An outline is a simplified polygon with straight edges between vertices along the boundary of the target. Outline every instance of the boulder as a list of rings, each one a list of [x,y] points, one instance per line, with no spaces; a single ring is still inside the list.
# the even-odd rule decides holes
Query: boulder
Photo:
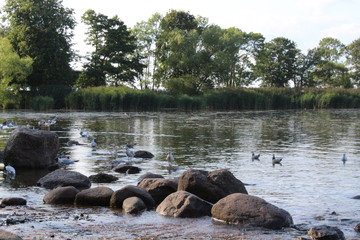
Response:
[[[17,197],[8,197],[10,198],[5,198],[1,201],[0,205],[11,206],[26,205],[27,203],[27,201],[25,199]]]
[[[10,232],[0,229],[0,239],[3,240],[22,240],[22,238]]]
[[[354,230],[359,233],[360,233],[360,223],[359,223],[355,226]]]
[[[168,179],[160,178],[145,178],[140,182],[138,183],[138,187],[142,188],[149,192],[152,197],[157,205],[161,203],[168,195],[177,191],[177,183]]]
[[[99,174],[89,176],[90,181],[94,183],[110,183],[118,180],[118,178],[112,175],[104,173],[97,173]]]
[[[137,197],[129,197],[123,201],[123,205],[122,208],[125,213],[132,214],[138,214],[145,210],[146,210],[146,206],[142,199]]]
[[[4,151],[0,151],[0,162],[3,162]]]
[[[122,208],[124,200],[130,197],[137,197],[141,199],[142,199],[145,204],[147,209],[150,210],[154,208],[155,206],[155,202],[149,193],[145,190],[141,188],[134,186],[132,186],[128,185],[119,190],[115,191],[112,195],[110,201],[110,207],[117,208]]]
[[[171,194],[165,198],[157,208],[156,212],[162,215],[167,216],[179,218],[195,218],[205,216],[211,216],[211,212],[212,204],[200,198],[195,195],[185,191],[178,191]]]
[[[280,229],[284,227],[290,227],[293,223],[292,217],[287,211],[277,207],[258,197],[253,196],[246,194],[238,193],[234,193],[218,201],[212,208],[211,212],[214,219],[228,224],[239,225],[245,227],[262,227],[272,229]]]
[[[114,169],[114,171],[119,173],[134,174],[138,173],[142,170],[138,167],[124,164],[119,164],[121,165],[117,165]]]
[[[360,195],[355,195],[357,196],[352,197],[352,199],[360,199]]]
[[[155,156],[151,153],[147,151],[143,150],[138,150],[140,151],[136,151],[134,157],[137,158],[142,158],[149,159],[154,157]]]
[[[143,179],[148,178],[164,178],[163,176],[159,174],[155,174],[150,172],[148,172],[144,174],[139,177],[138,180],[140,183]]]
[[[78,189],[72,186],[68,186],[64,187],[59,187],[52,190],[44,196],[43,201],[46,204],[73,204],[75,199],[76,194],[80,192]]]
[[[200,170],[186,170],[179,179],[178,186],[178,191],[183,190],[194,194],[203,199],[212,203],[215,203],[219,200],[233,193],[242,193],[247,194],[247,190],[242,182],[236,178],[234,176],[230,171],[226,170],[219,170],[211,172]]]
[[[52,166],[56,165],[56,158],[59,148],[59,140],[57,134],[53,132],[42,130],[33,130],[26,127],[19,127],[13,131],[9,138],[6,146],[4,152],[4,164],[13,166],[16,169],[46,169]]]
[[[338,228],[325,225],[319,225],[321,226],[312,227],[308,232],[308,236],[313,240],[345,240],[345,238],[343,232]]]
[[[85,189],[90,188],[91,184],[89,178],[82,174],[78,172],[65,170],[63,169],[58,169],[46,175],[38,180],[37,185],[48,189],[53,189],[58,187],[69,186],[73,186],[78,189]]]
[[[75,200],[75,205],[79,206],[83,205],[88,206],[109,206],[110,202],[110,199],[114,191],[111,189],[107,187],[97,187],[89,189],[83,190],[76,195]]]

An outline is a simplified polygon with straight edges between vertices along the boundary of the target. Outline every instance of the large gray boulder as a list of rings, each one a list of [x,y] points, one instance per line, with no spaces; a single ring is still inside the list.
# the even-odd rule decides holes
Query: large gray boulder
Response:
[[[152,210],[155,206],[155,202],[149,193],[145,190],[141,188],[134,186],[128,185],[119,190],[115,191],[112,195],[110,201],[110,207],[115,208],[121,208],[122,210],[124,200],[131,197],[137,197],[143,200],[148,210]]]
[[[76,195],[75,201],[75,205],[80,206],[82,205],[87,206],[109,206],[110,204],[110,199],[114,191],[111,189],[107,187],[94,187],[96,188],[92,188],[84,190],[83,190]]]
[[[13,166],[16,169],[43,169],[48,168],[57,164],[56,159],[57,154],[59,149],[59,140],[57,134],[49,131],[41,130],[32,130],[26,127],[19,127],[13,131],[9,138],[6,146],[4,152],[4,164]]]
[[[78,172],[65,170],[63,169],[58,169],[46,175],[38,180],[37,185],[48,189],[53,189],[58,187],[69,186],[73,186],[79,190],[86,189],[91,187],[91,183],[88,177]]]
[[[343,233],[339,228],[325,225],[319,225],[321,226],[312,227],[308,232],[308,236],[313,240],[345,240],[345,237]]]
[[[195,218],[205,216],[211,216],[211,212],[212,204],[200,198],[195,195],[188,192],[182,191],[178,191],[171,194],[165,198],[157,208],[156,212],[162,215],[167,216],[179,218]]]
[[[52,190],[44,196],[43,201],[46,204],[73,204],[77,193],[81,192],[76,188],[72,186],[67,186],[65,187],[59,187]]]
[[[215,203],[219,200],[233,193],[243,193],[247,194],[247,190],[242,182],[236,178],[234,176],[230,171],[224,169],[211,172],[200,170],[189,170],[185,171],[179,179],[178,186],[178,191],[186,191],[194,194],[203,199],[212,203]]]
[[[244,227],[262,227],[272,229],[280,229],[284,227],[290,227],[293,223],[292,217],[287,211],[277,207],[273,205],[258,197],[240,193],[236,193],[228,196],[222,199],[215,204],[212,208],[211,212],[214,219],[228,224],[236,225],[240,225]]]
[[[161,203],[168,195],[177,191],[177,182],[172,181],[172,180],[161,178],[146,178],[144,179],[138,183],[138,187],[142,188],[149,192],[155,201],[157,205]]]

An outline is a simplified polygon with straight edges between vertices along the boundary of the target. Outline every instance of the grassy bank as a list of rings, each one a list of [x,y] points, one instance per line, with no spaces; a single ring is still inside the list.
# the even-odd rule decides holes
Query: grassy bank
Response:
[[[360,90],[356,89],[308,89],[280,88],[258,88],[220,89],[211,91],[199,96],[177,95],[171,95],[162,91],[136,90],[124,87],[94,87],[72,92],[66,99],[66,104],[68,109],[76,110],[109,111],[160,111],[170,109],[175,109],[187,111],[202,110],[260,110],[283,109],[306,109],[341,108],[360,108]]]

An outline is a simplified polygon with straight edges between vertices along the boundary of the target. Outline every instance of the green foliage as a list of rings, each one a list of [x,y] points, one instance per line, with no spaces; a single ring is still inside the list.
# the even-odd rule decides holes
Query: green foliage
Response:
[[[30,105],[33,110],[41,111],[50,110],[54,108],[54,103],[55,103],[53,98],[48,96],[39,96],[32,98],[30,101]]]
[[[141,57],[136,52],[136,40],[127,28],[125,24],[116,16],[109,18],[102,14],[98,14],[91,10],[87,10],[82,17],[82,21],[88,26],[87,41],[95,49],[88,58],[88,63],[84,65],[85,72],[80,77],[77,84],[82,87],[91,86],[111,85],[118,86],[125,82],[133,83],[136,77],[142,74],[143,69],[145,66],[140,63]]]
[[[73,35],[72,31],[75,26],[75,20],[73,14],[73,10],[63,7],[61,0],[7,0],[3,9],[5,14],[5,18],[9,24],[7,36],[21,57],[29,56],[34,60],[32,73],[27,78],[27,84],[32,87],[32,91],[36,91],[37,87],[43,85],[60,85],[72,84],[68,82],[71,78],[72,71],[70,66],[70,62],[73,58],[74,54],[71,48],[71,39]]]

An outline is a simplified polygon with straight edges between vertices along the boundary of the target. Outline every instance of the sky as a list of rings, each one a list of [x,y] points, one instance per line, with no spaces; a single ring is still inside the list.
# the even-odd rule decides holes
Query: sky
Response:
[[[155,12],[164,15],[171,10],[180,10],[188,12],[195,16],[200,16],[208,18],[210,24],[216,24],[223,28],[235,27],[247,32],[261,33],[265,37],[266,41],[270,41],[274,38],[279,37],[285,37],[295,42],[298,48],[305,52],[309,49],[316,47],[321,39],[325,37],[331,37],[336,38],[346,45],[359,38],[360,38],[360,0],[175,0],[81,0],[63,0],[63,6],[74,9],[76,19],[78,23],[74,31],[74,48],[82,55],[92,49],[84,43],[86,28],[81,22],[81,17],[86,10],[92,9],[96,12],[112,17],[116,15],[130,28],[140,21],[147,21]],[[0,6],[4,5],[5,0],[0,0]]]

